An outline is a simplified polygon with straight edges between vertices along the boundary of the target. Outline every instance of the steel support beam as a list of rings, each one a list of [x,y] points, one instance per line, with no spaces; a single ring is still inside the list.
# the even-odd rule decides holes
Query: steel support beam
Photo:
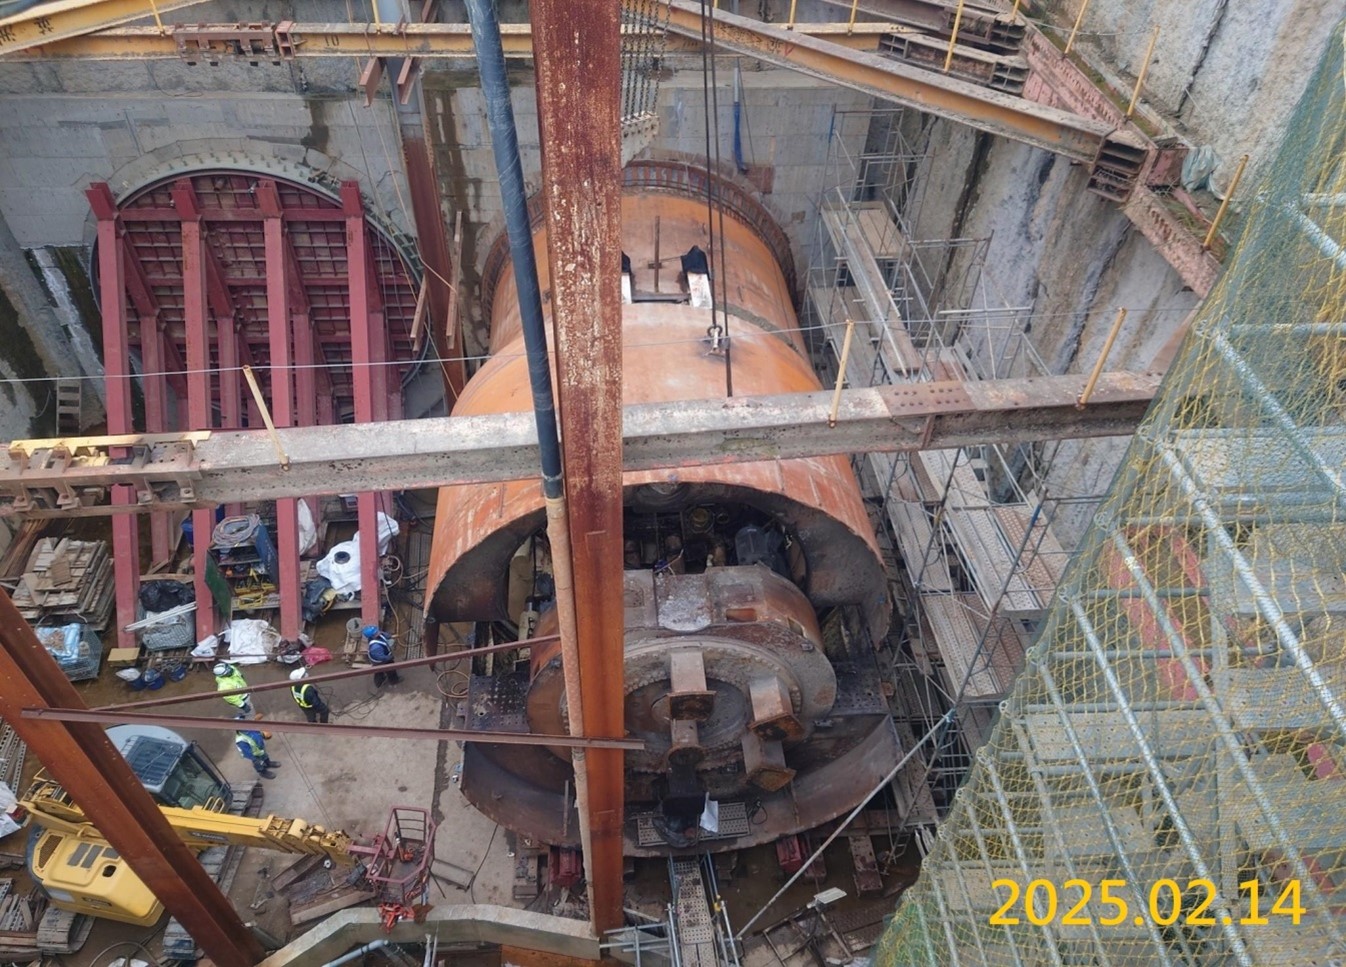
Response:
[[[276,427],[289,427],[295,424],[294,389],[292,375],[291,330],[294,323],[290,298],[292,291],[289,276],[289,258],[282,206],[275,182],[270,179],[261,179],[257,186],[258,203],[264,214],[264,237],[266,268],[266,289],[269,341],[269,376],[271,417]],[[283,639],[296,640],[302,629],[298,509],[297,498],[289,497],[276,500],[278,573],[276,579],[280,601],[280,633]],[[306,327],[309,323],[306,317],[302,322]]]
[[[109,432],[123,435],[132,432],[132,380],[129,365],[125,278],[125,255],[116,203],[107,185],[96,185],[87,190],[87,196],[97,220],[105,381],[105,407]],[[112,543],[114,559],[114,586],[118,647],[138,647],[136,634],[122,630],[137,619],[140,567],[139,521],[134,515],[122,513],[113,520]],[[134,487],[118,486],[112,490],[113,507],[130,508],[137,504]],[[125,450],[113,450],[109,456],[123,457]]]
[[[258,719],[248,725],[259,730],[325,735],[331,737],[421,739],[436,741],[478,742],[502,745],[541,746],[603,750],[619,753],[626,749],[641,750],[645,744],[643,740],[620,737],[557,735],[523,732],[507,732],[309,723],[304,721]],[[172,729],[194,729],[235,731],[240,727],[235,719],[204,718],[196,716],[60,707],[25,707],[21,714],[28,720],[79,723],[120,724],[131,723],[158,725]],[[619,869],[617,887],[621,885]]]
[[[870,452],[893,452],[1039,440],[1131,435],[1143,416],[1161,380],[1154,374],[1104,373],[1086,409],[1074,404],[1087,378],[1079,375],[975,383],[949,381],[842,390],[835,427],[828,427],[832,393],[823,392],[626,406],[623,413],[622,468],[632,471]],[[0,467],[0,496],[15,496],[25,489],[100,487],[128,480],[155,492],[164,505],[186,505],[171,499],[179,479],[190,482],[196,504],[211,505],[239,499],[255,500],[533,478],[537,464],[536,434],[531,412],[400,421],[393,423],[280,429],[277,434],[292,463],[288,472],[278,470],[273,443],[264,431],[11,442],[11,465]],[[142,467],[108,464],[109,446],[147,446],[149,458]],[[93,454],[64,465],[43,467],[41,457],[58,444]],[[40,516],[101,515],[107,507],[91,506],[69,511],[18,510]]]
[[[466,381],[466,369],[461,350],[463,343],[460,332],[446,332],[445,324],[450,318],[451,294],[449,280],[453,273],[446,230],[447,217],[428,137],[418,58],[409,54],[386,59],[386,70],[392,90],[412,215],[426,289],[430,336],[437,355],[442,360],[441,369],[450,406],[459,397]],[[408,25],[419,6],[403,0],[374,0],[383,22]]]
[[[542,153],[542,195],[546,214],[548,263],[566,270],[552,273],[551,296],[560,430],[584,735],[617,735],[624,731],[624,604],[622,590],[622,379],[621,250],[620,9],[609,0],[533,0],[529,11],[536,29],[534,62]],[[623,881],[624,761],[620,750],[593,750],[576,757],[577,783],[587,780],[587,803],[581,801],[582,819],[589,827],[586,861],[591,921],[599,933],[623,926]]]
[[[140,319],[149,317],[159,319],[162,327],[162,312],[152,289],[151,283],[128,238],[123,233],[122,240],[125,278],[132,305]],[[187,395],[186,368],[185,362],[165,330],[163,348],[168,382],[180,401],[185,401]],[[106,198],[112,200],[112,192],[105,182],[94,183],[93,190],[106,191]],[[124,226],[128,221],[126,211],[118,211],[118,217]],[[172,220],[178,220],[175,212]],[[115,199],[111,203],[115,207]]]
[[[148,433],[162,433],[169,430],[167,418],[168,386],[164,374],[166,370],[163,335],[158,314],[148,318],[141,316],[139,320],[145,411],[145,428]],[[150,517],[152,565],[167,565],[174,548],[170,533],[172,521],[167,513],[155,513]]]
[[[0,57],[11,61],[180,59],[192,64],[276,61],[332,57],[454,59],[475,57],[469,27],[466,23],[422,23],[387,21],[383,23],[315,22],[284,22],[258,25],[220,24],[174,24],[161,31],[155,27],[118,27],[61,41],[20,48],[0,49]],[[882,36],[904,32],[904,28],[889,22],[859,22],[848,28],[846,23],[796,23],[792,33],[825,39],[851,49],[876,50]],[[533,58],[533,29],[530,23],[500,25],[505,57],[523,59]],[[665,50],[671,53],[693,53],[701,51],[699,39],[668,36]]]
[[[208,430],[212,424],[208,314],[207,305],[207,255],[203,225],[190,180],[182,179],[170,190],[180,219],[188,397],[187,402],[188,430]],[[206,577],[215,516],[211,510],[202,508],[193,510],[193,566],[197,641],[203,640],[215,632],[215,610]]]
[[[167,389],[171,387],[180,401],[186,397],[185,365],[180,355],[164,333],[162,312],[148,279],[127,237],[123,234],[121,239],[125,280],[132,305],[139,322],[147,433],[161,433],[170,430],[166,419]],[[165,514],[153,514],[151,518],[151,564],[156,565],[169,561],[175,544],[171,531],[172,520]],[[103,207],[115,210],[116,204],[109,185],[101,182],[93,185],[90,190],[98,192]]]
[[[813,76],[817,78],[1044,149],[1092,165],[1112,130],[1102,123],[870,53],[847,49],[829,40],[809,36],[719,9],[713,11],[716,47]],[[667,17],[667,29],[672,33],[699,38],[702,31],[701,6],[688,0],[654,0],[659,13]]]
[[[53,776],[66,789],[107,840],[219,967],[250,967],[262,958],[262,948],[240,919],[233,906],[165,820],[159,808],[101,727],[91,724],[35,720],[22,715],[21,709],[83,709],[82,699],[6,595],[0,597],[0,714]]]
[[[140,0],[57,0],[51,3],[41,3],[12,16],[0,19],[0,57],[28,49],[87,34],[152,15],[157,19],[162,14],[194,4],[199,0],[158,0],[153,4]]]
[[[340,191],[343,210],[346,216],[346,248],[349,289],[352,377],[356,425],[364,425],[376,431],[387,425],[375,426],[373,366],[382,361],[374,359],[371,327],[368,243],[365,226],[365,216],[358,182],[342,182]],[[379,624],[380,600],[378,573],[378,540],[376,494],[372,489],[353,486],[345,486],[341,492],[357,491],[357,526],[360,537],[361,617],[365,624]]]

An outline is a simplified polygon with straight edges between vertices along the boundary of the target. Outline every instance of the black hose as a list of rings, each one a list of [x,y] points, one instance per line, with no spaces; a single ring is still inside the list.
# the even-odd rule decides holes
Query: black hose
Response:
[[[544,497],[551,499],[560,498],[562,468],[539,282],[513,112],[511,104],[498,17],[493,0],[465,0],[486,106],[495,163],[499,180],[521,316],[539,443]]]

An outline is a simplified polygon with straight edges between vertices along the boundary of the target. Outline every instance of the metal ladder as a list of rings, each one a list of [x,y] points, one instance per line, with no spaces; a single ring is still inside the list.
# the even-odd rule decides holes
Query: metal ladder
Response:
[[[669,857],[669,872],[672,895],[672,924],[675,933],[670,948],[674,967],[739,967],[738,951],[723,902],[720,898],[711,854],[701,854],[696,856]]]

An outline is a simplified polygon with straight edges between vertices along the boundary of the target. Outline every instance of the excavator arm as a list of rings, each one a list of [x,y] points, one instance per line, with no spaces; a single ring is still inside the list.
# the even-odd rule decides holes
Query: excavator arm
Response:
[[[198,850],[220,845],[238,845],[295,854],[324,855],[338,862],[352,864],[356,858],[350,854],[352,838],[341,830],[331,831],[303,820],[272,815],[261,817],[238,816],[202,807],[189,809],[161,806],[161,811],[171,826],[188,846]],[[101,834],[59,785],[49,780],[39,779],[20,802],[39,825],[53,832],[84,840],[102,840]]]
[[[40,776],[20,801],[41,829],[29,852],[29,870],[60,909],[149,927],[164,913],[161,904],[59,784]],[[205,806],[187,808],[160,806],[162,813],[186,845],[198,851],[217,846],[245,846],[295,854],[321,855],[339,863],[354,864],[361,849],[342,831],[330,831],[300,819],[238,816],[223,811],[224,804],[216,799]]]

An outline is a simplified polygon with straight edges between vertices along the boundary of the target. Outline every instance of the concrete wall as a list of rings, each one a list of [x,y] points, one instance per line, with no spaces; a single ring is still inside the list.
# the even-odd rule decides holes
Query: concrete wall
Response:
[[[260,65],[189,66],[176,60],[139,63],[0,64],[0,217],[14,241],[0,227],[0,286],[33,351],[7,340],[0,352],[0,374],[97,372],[96,335],[80,341],[70,328],[88,284],[69,257],[62,263],[67,292],[12,249],[79,251],[91,240],[91,222],[81,190],[93,180],[111,180],[118,192],[184,165],[230,164],[328,180],[354,176],[362,181],[372,208],[397,231],[410,230],[394,115],[386,98],[367,109],[355,88],[358,65],[343,59]],[[986,274],[1008,304],[1034,304],[1033,338],[1055,371],[1071,371],[1091,364],[1114,306],[1127,305],[1133,312],[1112,364],[1144,368],[1196,301],[1112,206],[1084,191],[1084,171],[1048,154],[940,121],[924,124],[919,146],[928,156],[918,175],[924,197],[917,221],[918,237],[991,236]],[[1147,89],[1157,104],[1172,110],[1197,143],[1212,142],[1226,162],[1245,149],[1264,156],[1305,82],[1340,9],[1339,0],[1094,0],[1085,19],[1086,42],[1123,72],[1135,69],[1153,22],[1163,27]],[[826,164],[834,111],[868,107],[867,98],[781,70],[761,70],[745,59],[743,143],[755,179],[771,188],[762,200],[791,234],[801,278],[814,256],[816,201],[835,177]],[[501,226],[499,193],[473,64],[441,64],[425,76],[428,128],[449,206],[465,210],[464,287],[471,351],[481,350],[478,272]],[[699,157],[706,151],[700,58],[668,58],[659,96],[660,131],[649,151]],[[532,75],[525,64],[513,64],[513,87],[526,180],[535,189],[540,165]],[[284,19],[297,13],[289,2],[220,0],[192,8],[194,18],[210,22]],[[28,434],[43,405],[44,390],[2,385],[0,435]],[[720,161],[732,166],[733,57],[718,61]],[[1039,0],[1033,14],[1070,25],[1078,0]],[[303,19],[348,19],[344,4],[322,0],[301,10]],[[864,140],[862,125],[852,121],[840,135],[856,148]]]
[[[1291,109],[1296,105],[1335,25],[1346,12],[1340,0],[1092,0],[1085,14],[1080,39],[1092,59],[1113,66],[1133,83],[1155,25],[1161,29],[1145,85],[1145,96],[1154,107],[1174,118],[1194,144],[1212,144],[1222,162],[1213,181],[1225,186],[1241,153],[1251,154],[1252,174],[1275,153]],[[1083,0],[1037,0],[1032,5],[1034,17],[1044,17],[1068,32]]]

